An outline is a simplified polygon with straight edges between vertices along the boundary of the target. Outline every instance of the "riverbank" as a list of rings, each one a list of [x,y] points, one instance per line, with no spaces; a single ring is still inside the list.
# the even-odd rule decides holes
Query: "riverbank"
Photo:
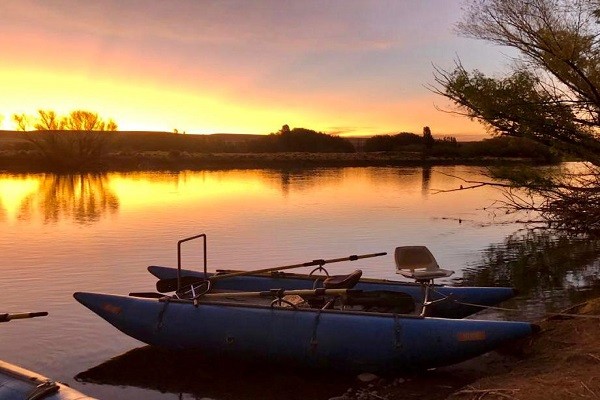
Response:
[[[346,153],[311,153],[299,152],[277,153],[192,153],[177,151],[164,152],[160,151],[150,151],[146,152],[121,152],[108,154],[100,162],[87,165],[82,170],[86,172],[151,171],[163,171],[270,168],[284,169],[324,167],[368,167],[409,166],[463,165],[485,166],[511,164],[543,164],[542,160],[529,158],[471,157],[434,157],[412,152],[368,152]],[[0,156],[0,170],[6,172],[26,173],[31,172],[82,172],[81,168],[67,165],[60,167],[58,163],[50,163],[34,151],[1,151]]]
[[[550,400],[600,397],[600,344],[600,299],[594,299],[565,312],[565,315],[557,315],[541,322],[542,331],[529,341],[502,353],[494,352],[455,366],[429,371],[413,377],[406,377],[380,381],[355,387],[338,399],[374,400],[378,399],[395,400],[402,400],[415,398],[433,400],[443,399],[452,400],[504,399],[527,400]]]
[[[485,377],[453,394],[450,399],[472,400],[484,398],[503,398],[535,400],[570,399],[579,398],[600,398],[600,329],[600,299],[595,299],[566,312],[576,316],[558,315],[542,322],[542,331],[525,350],[525,357],[515,363],[513,368],[505,373]]]

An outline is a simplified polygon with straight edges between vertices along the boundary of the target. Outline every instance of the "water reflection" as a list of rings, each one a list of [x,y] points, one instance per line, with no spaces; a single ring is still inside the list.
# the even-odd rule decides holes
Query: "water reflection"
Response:
[[[217,398],[221,400],[232,399],[238,400],[249,399],[328,399],[342,394],[354,381],[355,377],[341,374],[321,371],[303,370],[296,371],[285,366],[276,367],[235,359],[205,360],[200,352],[174,352],[146,346],[131,350],[77,375],[75,379],[81,382],[110,385],[131,386],[164,392],[182,394],[186,393],[191,394],[193,398]]]
[[[423,196],[427,196],[430,190],[431,174],[431,170],[432,170],[430,166],[424,166],[422,169],[422,180],[421,189]]]
[[[508,236],[502,244],[492,244],[481,252],[481,259],[464,270],[462,278],[456,280],[455,283],[466,286],[512,286],[519,290],[530,306],[537,304],[539,311],[531,310],[526,312],[531,316],[560,308],[584,300],[600,291],[600,240],[595,240],[559,235],[543,230],[527,230]]]
[[[373,382],[361,383],[356,376],[328,370],[295,369],[291,366],[260,363],[236,358],[207,359],[199,352],[178,352],[145,346],[131,350],[76,375],[74,379],[80,382],[104,385],[134,387],[167,393],[178,394],[179,399],[253,400],[257,399],[272,400],[323,400],[342,397],[351,390],[351,398],[383,399],[372,388]],[[489,354],[456,365],[405,375],[401,386],[394,385],[396,393],[404,398],[418,398],[437,399],[445,398],[459,388],[489,374],[508,372],[507,356]],[[383,376],[379,383],[384,387],[391,384],[398,375]]]
[[[79,224],[89,224],[97,221],[106,213],[112,214],[117,212],[119,208],[119,200],[109,187],[109,181],[106,175],[89,174],[75,175],[62,175],[46,174],[39,179],[39,185],[37,190],[25,196],[19,208],[18,219],[23,220],[30,220],[39,212],[43,223],[54,223],[67,218]]]
[[[208,204],[239,201],[240,197],[246,197],[244,204],[261,205],[265,209],[268,203],[292,196],[319,198],[325,203],[334,198],[349,205],[363,203],[381,203],[381,196],[391,196],[395,192],[402,196],[402,203],[418,205],[426,197],[433,179],[437,188],[456,184],[430,168],[323,168],[319,169],[272,170],[248,170],[203,171],[170,173],[148,173],[61,175],[46,174],[38,175],[0,175],[0,221],[15,220],[31,222],[38,220],[45,224],[66,220],[71,220],[78,224],[89,224],[99,221],[104,215],[117,213],[121,208],[163,207],[165,203],[192,200]]]
[[[3,203],[2,199],[0,199],[0,222],[5,222],[7,219],[7,213],[5,205]]]

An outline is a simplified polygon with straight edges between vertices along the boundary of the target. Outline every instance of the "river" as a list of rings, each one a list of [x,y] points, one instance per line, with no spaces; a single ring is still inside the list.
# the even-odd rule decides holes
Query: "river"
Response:
[[[287,171],[271,170],[236,170],[166,173],[112,173],[101,175],[0,174],[0,245],[2,257],[0,288],[2,312],[49,311],[49,317],[8,322],[0,326],[0,359],[28,368],[66,383],[94,397],[105,399],[281,398],[276,390],[288,391],[286,398],[321,398],[310,394],[334,395],[347,381],[290,376],[288,371],[259,372],[252,368],[220,369],[209,362],[177,359],[143,347],[142,343],[124,335],[77,303],[71,295],[76,291],[96,291],[120,294],[154,290],[155,279],[145,270],[148,265],[176,265],[176,243],[180,239],[201,233],[208,234],[208,269],[227,268],[249,270],[366,253],[389,252],[387,256],[331,265],[328,271],[339,274],[360,267],[366,276],[397,279],[392,252],[398,245],[427,244],[441,266],[457,272],[444,283],[459,285],[514,285],[523,295],[506,306],[516,308],[520,312],[486,311],[480,318],[534,319],[575,300],[595,287],[598,275],[600,246],[591,242],[549,237],[542,229],[523,231],[528,215],[505,215],[490,207],[503,195],[493,187],[439,193],[435,191],[459,188],[467,180],[488,180],[483,167],[447,166],[429,168],[346,168]],[[191,242],[183,245],[183,266],[200,269],[202,257],[201,245]],[[129,351],[124,364],[109,365],[113,378],[83,373]],[[262,386],[260,378],[271,383]],[[135,371],[135,378],[125,373]]]

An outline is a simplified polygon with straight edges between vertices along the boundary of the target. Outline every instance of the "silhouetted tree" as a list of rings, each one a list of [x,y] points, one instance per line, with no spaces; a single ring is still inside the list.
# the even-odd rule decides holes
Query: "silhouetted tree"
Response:
[[[66,122],[66,118],[59,118],[54,111],[38,110],[39,115],[36,122],[34,124],[34,128],[37,130],[60,130],[65,129]]]
[[[290,132],[290,130],[289,125],[285,124],[285,126],[284,124],[279,132],[279,133],[283,135],[284,134],[289,134]]]
[[[13,114],[12,118],[16,126],[16,130],[25,132],[27,130],[30,125],[30,117],[23,113],[21,114]]]
[[[371,137],[366,140],[364,146],[364,151],[368,152],[389,151],[393,151],[395,147],[395,141],[393,136],[389,135],[378,135]]]
[[[402,132],[395,135],[376,135],[365,140],[364,151],[402,151],[404,146],[418,145],[422,145],[422,137],[413,133],[406,132]]]
[[[446,136],[441,139],[441,143],[446,144],[448,144],[454,147],[458,147],[458,143],[456,138],[451,136]]]
[[[423,142],[424,146],[428,149],[432,148],[435,143],[435,140],[432,135],[430,128],[426,125],[423,129]]]
[[[354,146],[346,139],[303,128],[295,128],[290,130],[288,125],[284,125],[281,130],[276,133],[257,139],[249,145],[251,151],[264,152],[355,152]]]
[[[47,161],[48,165],[56,169],[76,170],[97,166],[101,159],[108,151],[112,137],[109,133],[117,130],[117,124],[111,119],[104,121],[96,113],[82,110],[76,110],[65,116],[59,117],[53,110],[38,110],[38,117],[31,117],[24,114],[13,114],[13,120],[16,124],[18,130],[25,132],[26,139],[31,142]],[[34,127],[35,131],[26,131],[30,126]]]
[[[83,110],[75,110],[64,116],[58,116],[54,110],[38,110],[37,116],[30,116],[26,114],[14,114],[12,118],[16,125],[17,131],[28,131],[32,126],[34,130],[43,131],[67,130],[71,131],[117,131],[118,127],[115,121],[109,118],[107,121],[102,120],[97,113]]]

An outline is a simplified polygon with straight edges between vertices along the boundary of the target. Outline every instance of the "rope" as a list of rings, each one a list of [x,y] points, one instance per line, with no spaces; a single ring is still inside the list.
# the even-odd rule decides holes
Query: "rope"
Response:
[[[578,318],[598,319],[600,319],[600,315],[591,315],[581,314],[561,313],[548,313],[547,316],[550,317],[560,316]]]
[[[488,306],[474,303],[464,302],[456,300],[449,296],[444,295],[438,291],[434,290],[435,293],[441,296],[446,300],[450,301],[456,304],[477,307],[484,309],[488,309],[493,310],[515,312],[520,312],[521,310],[514,308],[499,307],[493,306]],[[556,313],[546,313],[544,318],[559,317],[579,318],[596,319],[600,319],[600,315],[577,314],[561,312]],[[580,304],[574,307],[581,305]],[[573,307],[569,308],[572,309]]]
[[[445,300],[446,300],[450,301],[456,304],[477,307],[484,309],[503,311],[517,312],[522,310],[513,308],[509,308],[483,305],[474,303],[472,303],[459,301],[451,297],[452,296],[447,296],[440,292],[434,289],[433,288],[433,292],[439,295]]]
[[[482,305],[473,303],[463,302],[447,297],[448,300],[453,302],[457,304],[470,306],[477,307],[484,309],[488,309],[501,311],[520,312],[521,310],[513,308],[490,306]]]

